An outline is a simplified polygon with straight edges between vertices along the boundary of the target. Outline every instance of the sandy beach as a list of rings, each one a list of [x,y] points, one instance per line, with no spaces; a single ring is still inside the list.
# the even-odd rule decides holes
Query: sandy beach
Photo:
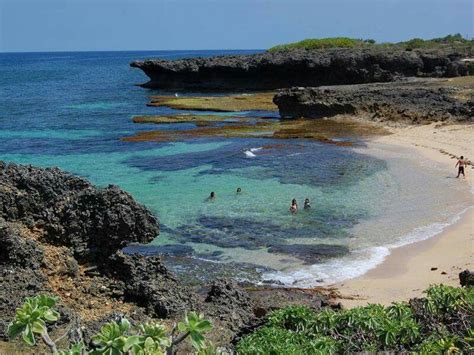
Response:
[[[339,290],[341,297],[340,302],[346,307],[351,307],[373,303],[389,304],[394,301],[407,300],[412,297],[422,296],[422,292],[431,284],[441,283],[451,285],[459,285],[458,274],[461,270],[474,268],[474,208],[470,208],[463,213],[459,221],[448,227],[441,233],[427,240],[408,245],[391,250],[391,254],[378,266],[362,276],[333,285]],[[471,140],[474,135],[474,125],[465,124],[447,125],[431,124],[422,126],[415,126],[400,128],[390,128],[393,134],[376,138],[373,143],[382,143],[396,145],[403,147],[411,147],[424,157],[442,164],[448,175],[456,174],[456,157],[462,155],[469,160],[474,160],[474,145]],[[474,171],[472,166],[467,166],[466,173],[466,179],[459,181],[470,185],[471,192],[474,191],[472,175]]]

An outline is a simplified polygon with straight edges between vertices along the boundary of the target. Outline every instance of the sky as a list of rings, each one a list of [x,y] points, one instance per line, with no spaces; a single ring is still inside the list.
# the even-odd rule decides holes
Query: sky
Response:
[[[306,38],[316,38],[342,36],[369,39],[374,39],[378,42],[407,40],[414,37],[431,38],[453,33],[459,33],[470,38],[474,37],[474,0],[159,0],[0,0],[0,52],[40,51],[158,50],[203,49],[265,49],[277,44],[292,42]]]

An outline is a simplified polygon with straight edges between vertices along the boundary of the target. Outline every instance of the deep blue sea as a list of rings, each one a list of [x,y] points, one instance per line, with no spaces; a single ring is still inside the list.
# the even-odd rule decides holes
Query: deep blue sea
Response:
[[[379,154],[364,151],[365,145],[362,141],[356,149],[303,140],[233,139],[200,138],[184,142],[165,143],[149,142],[125,142],[120,139],[145,130],[190,128],[191,124],[157,125],[132,123],[134,115],[157,115],[180,112],[166,107],[146,107],[150,94],[165,94],[135,86],[148,80],[140,70],[128,67],[132,60],[156,57],[166,59],[223,54],[250,53],[254,51],[159,51],[144,52],[4,53],[0,54],[0,160],[40,166],[56,166],[89,179],[99,186],[117,184],[158,215],[162,232],[151,245],[139,249],[145,253],[163,253],[168,264],[183,278],[207,280],[223,274],[254,282],[281,282],[288,285],[309,286],[329,283],[361,274],[380,261],[388,252],[387,245],[429,235],[463,208],[456,200],[456,194],[464,191],[454,186],[455,193],[432,197],[427,191],[439,188],[438,183],[414,168],[411,153],[395,154],[390,147],[380,148]],[[277,118],[277,112],[241,112],[242,116]],[[297,198],[301,211],[295,215],[289,213],[290,200]],[[218,195],[214,202],[204,202],[212,190]],[[312,202],[312,209],[302,210],[305,197]],[[244,192],[235,194],[238,186]],[[443,210],[435,207],[442,202]],[[406,207],[410,203],[417,208]]]

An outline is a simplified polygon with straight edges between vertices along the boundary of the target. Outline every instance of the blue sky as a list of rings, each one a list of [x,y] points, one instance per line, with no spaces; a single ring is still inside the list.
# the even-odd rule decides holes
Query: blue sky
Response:
[[[248,0],[38,0],[0,0],[0,51],[146,50],[187,49],[258,49],[306,38],[344,36],[363,38],[372,38],[378,41],[399,41],[415,37],[430,38],[458,32],[469,37],[474,37],[474,0]]]

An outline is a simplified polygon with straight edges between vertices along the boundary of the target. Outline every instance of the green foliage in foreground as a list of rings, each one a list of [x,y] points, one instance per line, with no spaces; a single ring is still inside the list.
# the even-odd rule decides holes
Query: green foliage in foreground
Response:
[[[417,306],[406,303],[395,303],[388,307],[374,305],[339,311],[326,309],[317,313],[305,306],[293,306],[273,312],[268,318],[266,325],[243,339],[237,344],[237,353],[242,354],[316,354],[349,353],[364,351],[374,352],[386,350],[405,351],[421,354],[425,354],[469,352],[474,350],[474,288],[458,288],[439,285],[430,287],[426,292],[426,298],[417,300]]]
[[[57,350],[57,343],[63,336],[54,341],[49,338],[46,322],[52,323],[58,320],[60,315],[54,308],[58,298],[41,295],[27,298],[24,304],[17,309],[15,317],[9,325],[7,332],[11,339],[21,334],[24,342],[28,345],[33,346],[37,344],[35,334],[39,335],[50,349],[53,354],[68,355],[81,355],[86,354],[97,355],[108,354],[112,355],[119,354],[128,354],[139,355],[152,354],[156,355],[163,354],[172,354],[174,346],[189,338],[198,355],[212,355],[220,353],[212,344],[206,341],[203,334],[212,329],[212,324],[201,314],[190,312],[186,315],[184,321],[178,323],[177,328],[180,333],[175,335],[175,329],[169,334],[161,323],[146,323],[133,328],[128,320],[124,318],[119,322],[112,321],[103,325],[98,333],[92,337],[93,348],[87,350],[83,342],[76,343],[66,350]]]
[[[51,323],[57,321],[59,318],[59,313],[53,309],[58,299],[56,298],[40,295],[40,296],[26,298],[25,303],[20,308],[16,310],[16,314],[14,320],[9,325],[7,331],[9,337],[13,338],[21,334],[24,342],[33,347],[36,343],[35,333],[41,336],[46,343],[50,342],[47,330],[46,323]]]
[[[370,39],[367,40],[344,37],[340,37],[316,39],[307,39],[297,42],[279,45],[272,47],[268,50],[269,52],[284,51],[295,49],[304,49],[309,50],[335,48],[375,47],[380,47],[384,48],[391,47],[398,47],[408,50],[428,48],[436,48],[442,46],[449,46],[453,47],[466,46],[474,46],[474,41],[472,40],[464,39],[461,34],[448,35],[443,37],[426,40],[419,38],[414,38],[405,42],[391,43],[384,43],[376,44],[374,40]]]

